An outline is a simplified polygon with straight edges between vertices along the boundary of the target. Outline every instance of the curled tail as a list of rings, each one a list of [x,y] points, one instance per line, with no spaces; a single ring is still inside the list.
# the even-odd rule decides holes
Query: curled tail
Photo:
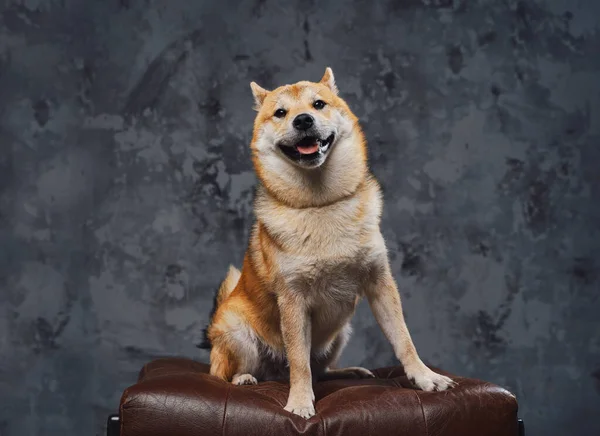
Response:
[[[225,278],[221,284],[216,294],[215,299],[216,304],[213,310],[213,313],[217,306],[218,307],[233,290],[239,281],[241,276],[241,272],[237,268],[230,264],[228,272]],[[212,313],[211,316],[212,319]]]
[[[212,345],[207,335],[208,333],[208,327],[211,323],[214,315],[217,309],[236,286],[241,276],[241,272],[231,264],[225,278],[222,282],[215,294],[213,304],[209,317],[209,324],[203,331],[203,341],[196,347],[203,349],[211,349]]]

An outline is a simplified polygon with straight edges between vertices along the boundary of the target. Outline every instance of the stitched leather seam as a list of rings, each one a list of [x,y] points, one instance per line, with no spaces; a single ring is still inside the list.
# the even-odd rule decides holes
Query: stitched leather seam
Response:
[[[226,412],[231,389],[231,385],[229,386],[228,387],[227,392],[225,400],[223,417],[222,424],[222,436],[226,435],[225,434],[225,424]]]
[[[326,425],[322,415],[320,414],[319,413],[319,417],[322,424],[323,430],[323,436],[326,436]],[[315,405],[315,410],[316,408],[316,404]],[[314,402],[316,403],[316,401]]]
[[[119,434],[124,436],[125,435],[124,426],[124,418],[123,420],[124,414],[124,404],[121,400],[119,408],[119,417],[120,421],[119,430]],[[122,398],[126,398],[127,397],[129,388],[126,388],[122,396]]]
[[[420,397],[417,392],[414,392],[415,396],[416,396],[418,401],[421,408],[423,419],[424,424],[425,428],[425,436],[429,436],[428,426],[426,417],[424,411],[423,405],[421,400]]]

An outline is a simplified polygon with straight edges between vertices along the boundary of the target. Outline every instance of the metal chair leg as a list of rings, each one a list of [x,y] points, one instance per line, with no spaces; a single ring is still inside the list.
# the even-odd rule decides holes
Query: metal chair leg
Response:
[[[107,421],[107,436],[119,436],[120,434],[120,420],[119,415],[113,414],[115,415],[110,415]]]
[[[525,431],[524,422],[522,419],[518,419],[518,432],[519,436],[525,436]]]

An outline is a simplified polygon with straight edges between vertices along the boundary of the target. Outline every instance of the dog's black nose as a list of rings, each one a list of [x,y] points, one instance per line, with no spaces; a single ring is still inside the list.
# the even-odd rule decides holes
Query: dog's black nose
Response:
[[[314,118],[311,115],[307,114],[300,114],[294,119],[293,124],[294,128],[298,130],[303,131],[307,130],[311,127],[312,127],[314,122]]]

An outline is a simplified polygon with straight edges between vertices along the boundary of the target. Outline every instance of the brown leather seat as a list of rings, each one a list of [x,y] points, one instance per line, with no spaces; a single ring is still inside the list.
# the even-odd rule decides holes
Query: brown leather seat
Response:
[[[368,436],[416,435],[435,436],[457,435],[514,436],[518,435],[516,398],[505,389],[483,381],[457,377],[458,386],[446,392],[425,392],[412,389],[401,367],[374,369],[375,379],[355,380],[332,380],[317,383],[314,388],[317,414],[308,421],[283,410],[290,386],[284,382],[264,382],[254,386],[234,386],[208,375],[208,365],[182,358],[166,358],[151,362],[142,369],[138,382],[123,393],[120,406],[121,436],[210,436],[237,435],[244,436],[321,435]]]

